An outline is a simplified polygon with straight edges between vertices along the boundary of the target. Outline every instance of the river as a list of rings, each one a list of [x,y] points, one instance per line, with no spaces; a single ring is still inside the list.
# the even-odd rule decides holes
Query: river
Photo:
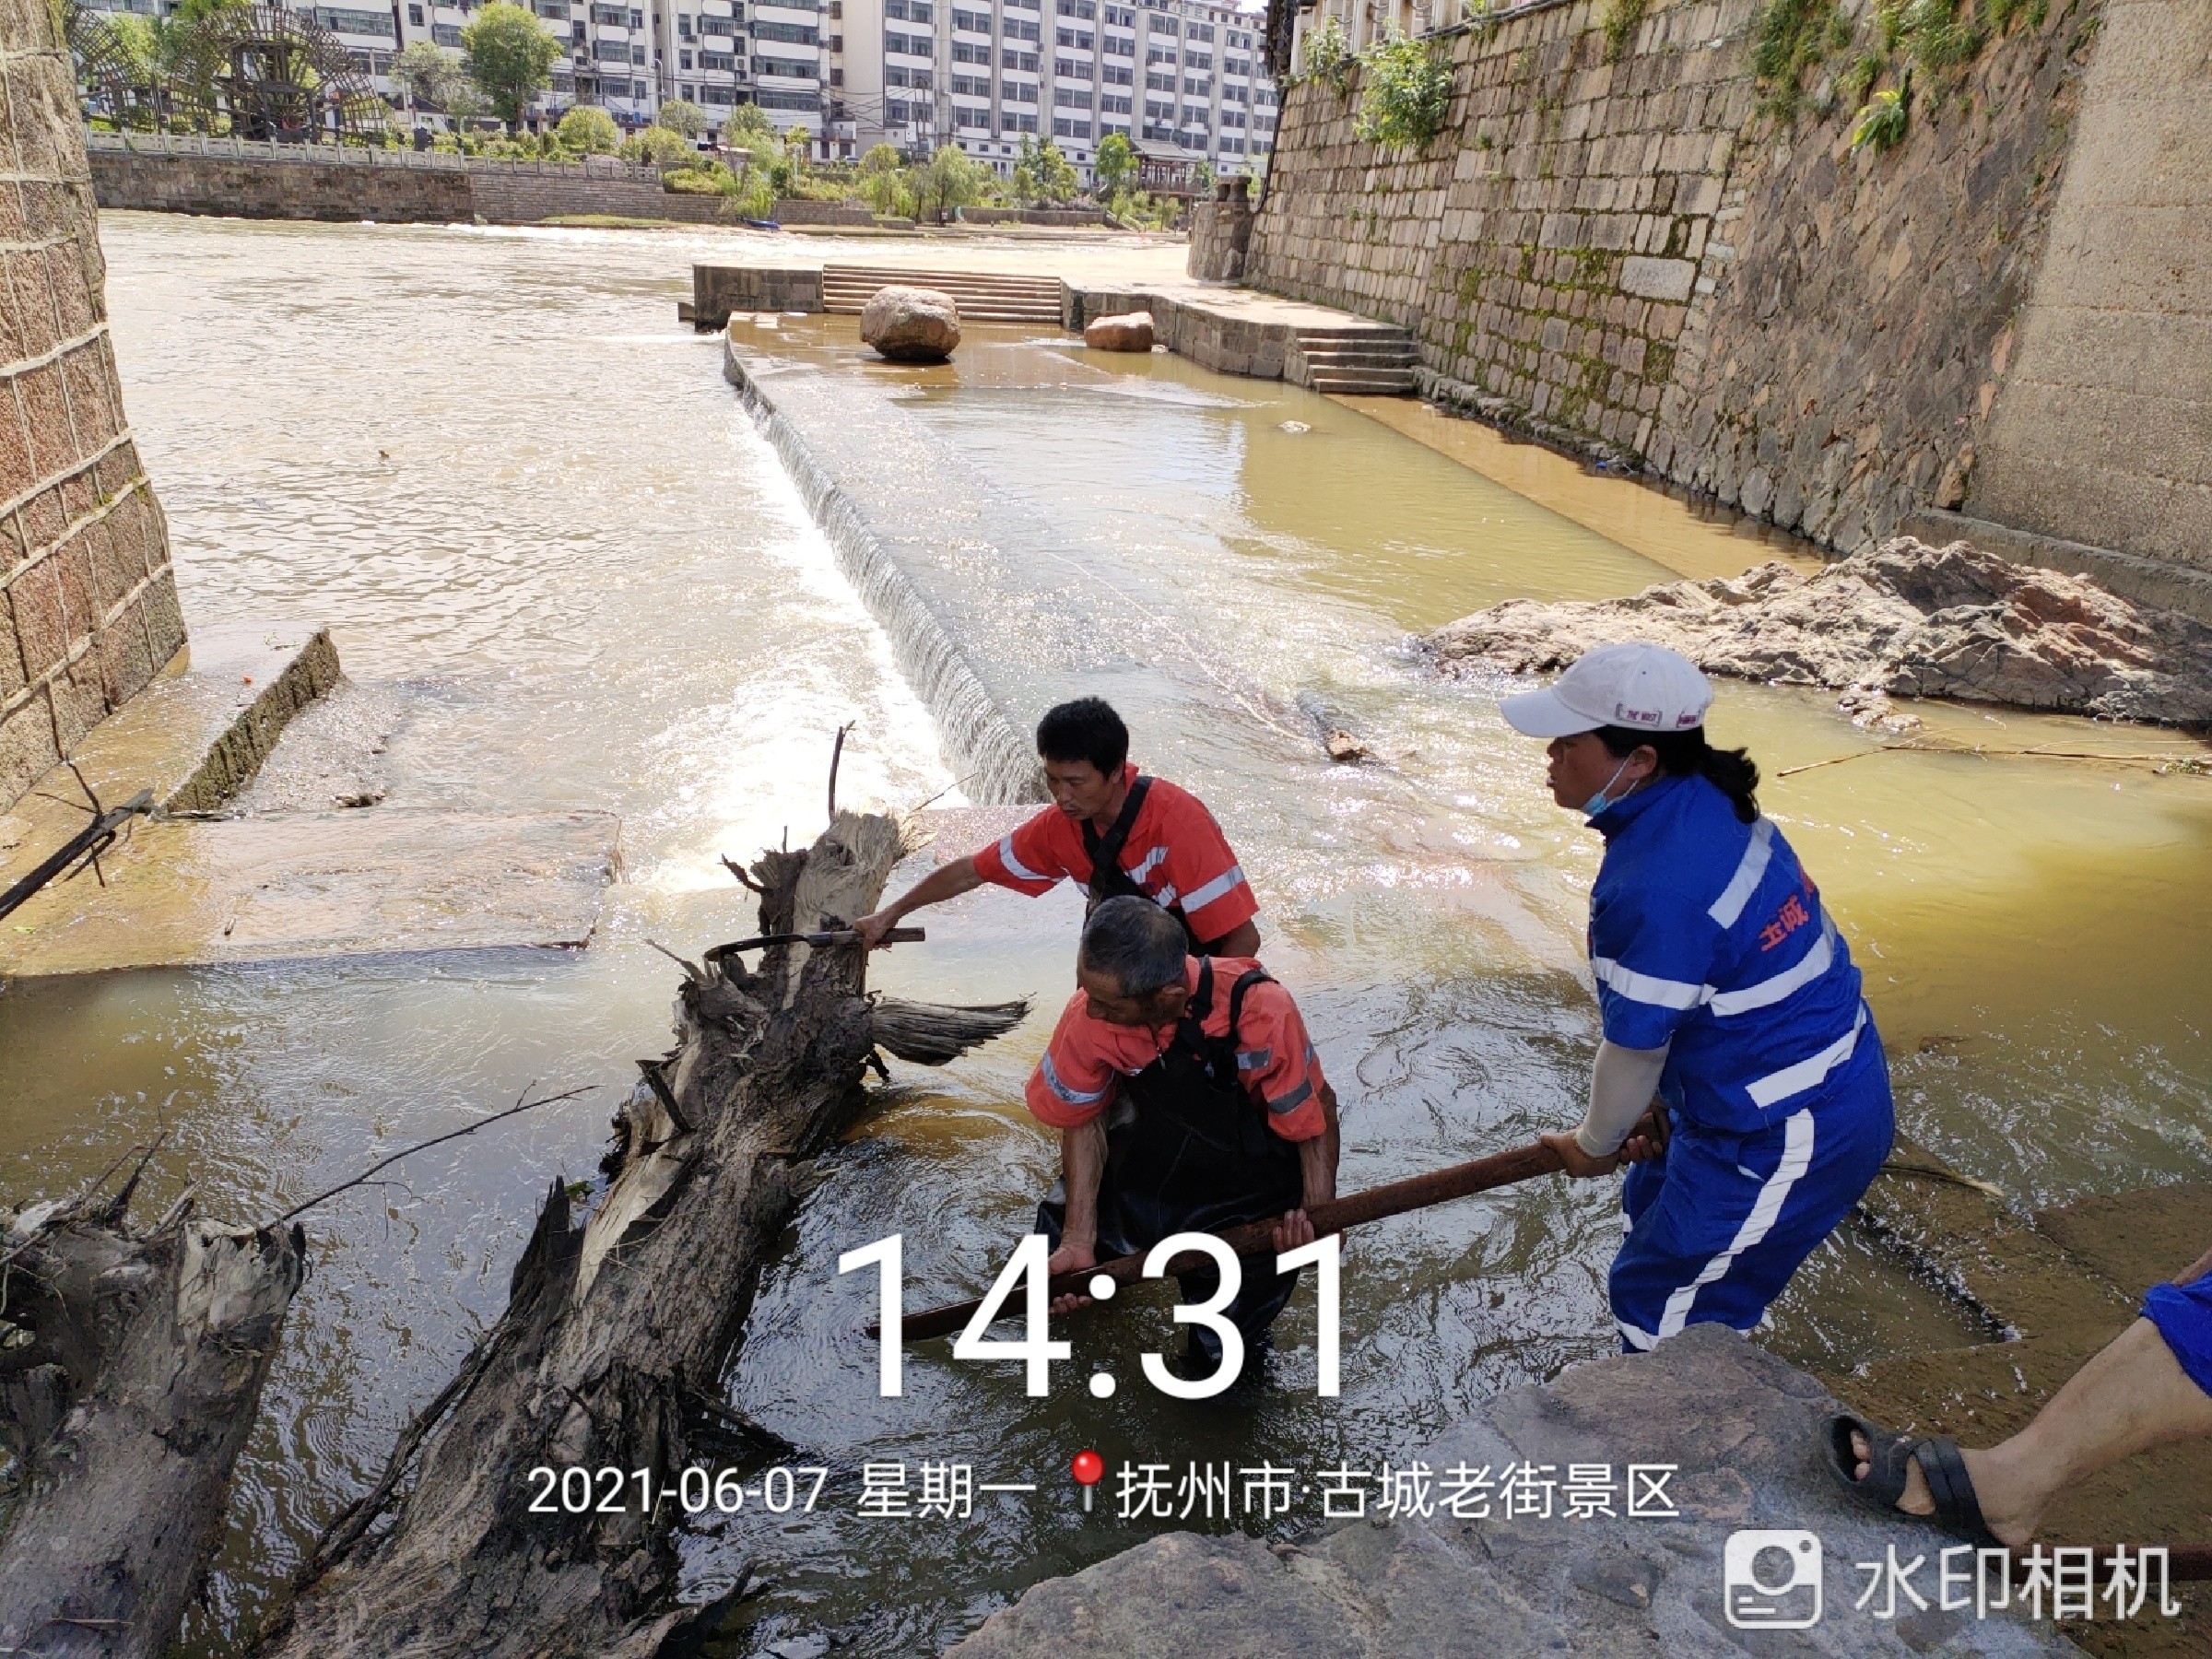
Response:
[[[164,1126],[155,1201],[195,1179],[212,1215],[254,1218],[525,1090],[597,1085],[596,1094],[439,1148],[313,1218],[314,1271],[290,1314],[212,1588],[185,1643],[194,1656],[232,1653],[318,1525],[372,1478],[395,1432],[504,1302],[506,1277],[548,1178],[591,1176],[633,1059],[665,1045],[673,971],[646,940],[698,948],[750,920],[717,859],[818,829],[831,731],[854,720],[843,797],[960,803],[931,722],[703,340],[671,321],[707,237],[303,226],[107,215],[108,293],[130,413],[171,524],[186,615],[329,621],[352,682],[288,738],[248,808],[306,801],[331,768],[372,768],[390,805],[618,812],[625,869],[589,950],[121,975],[10,985],[0,997],[0,1171],[10,1200],[56,1191]],[[1633,485],[1555,477],[1546,507],[1339,403],[1160,358],[1105,368],[1021,329],[978,329],[957,371],[918,377],[904,412],[960,452],[1080,582],[1110,582],[1172,641],[1166,695],[1137,707],[1140,759],[1207,797],[1255,878],[1273,970],[1298,992],[1346,1107],[1345,1186],[1400,1177],[1572,1122],[1595,1023],[1575,966],[1594,844],[1541,790],[1541,755],[1500,728],[1488,688],[1434,685],[1401,650],[1403,636],[1507,595],[1594,596],[1757,560],[1770,549],[1679,514],[1649,536],[1620,528]],[[1404,1456],[1471,1401],[1607,1348],[1602,1275],[1617,1229],[1607,1190],[1547,1182],[1380,1227],[1346,1252],[1344,1396],[1316,1400],[1311,1295],[1286,1314],[1265,1382],[1206,1406],[1162,1399],[1135,1376],[1161,1317],[1141,1303],[1082,1323],[1052,1396],[1029,1400],[1015,1371],[914,1349],[901,1399],[877,1398],[866,1288],[834,1273],[838,1253],[900,1230],[915,1301],[987,1286],[1053,1164],[1019,1092],[1067,980],[1076,902],[986,892],[927,916],[932,942],[887,959],[882,982],[952,1001],[1031,994],[1041,1011],[1017,1035],[939,1075],[904,1069],[763,1278],[729,1398],[838,1474],[816,1512],[716,1517],[687,1543],[690,1589],[712,1594],[749,1565],[763,1583],[716,1649],[735,1656],[828,1633],[864,1654],[933,1652],[1032,1582],[1126,1547],[1147,1529],[1077,1507],[1066,1457],[1369,1467]],[[2212,1056],[2201,996],[2212,947],[2186,903],[2212,877],[2212,783],[2113,765],[1900,753],[1771,777],[1870,747],[1817,695],[1728,685],[1712,723],[1770,771],[1765,794],[1852,939],[1891,1053],[1907,1132],[2027,1206],[2212,1171]],[[1842,1242],[1794,1285],[1770,1340],[1807,1364],[1967,1339],[1945,1304]],[[1037,1493],[985,1496],[964,1522],[856,1515],[864,1462],[954,1460]],[[1932,730],[1993,747],[2167,747],[2172,739],[1971,710],[1940,710]],[[858,374],[847,321],[785,322],[775,348]],[[1380,764],[1327,768],[1303,724],[1318,712],[1358,731]],[[1098,1366],[1122,1380],[1104,1404],[1078,1382]]]

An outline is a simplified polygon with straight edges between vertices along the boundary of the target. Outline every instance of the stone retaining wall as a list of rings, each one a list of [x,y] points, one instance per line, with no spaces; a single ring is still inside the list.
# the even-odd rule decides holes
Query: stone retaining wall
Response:
[[[400,222],[525,224],[565,216],[598,215],[699,223],[718,223],[724,197],[673,194],[651,182],[532,172],[343,165],[311,160],[96,150],[90,154],[91,180],[100,206],[279,219]]]
[[[824,311],[822,272],[818,268],[775,268],[694,264],[693,270],[694,293],[689,319],[701,330],[723,328],[733,312],[791,312],[817,313]]]
[[[70,58],[46,5],[0,7],[0,810],[78,745],[96,722],[140,691],[185,644],[164,523],[125,420],[105,314],[103,264]]]
[[[1958,505],[2035,273],[2098,9],[2095,0],[2051,0],[2040,29],[2024,11],[1935,109],[1917,101],[1905,140],[1888,152],[1849,148],[1854,113],[1832,79],[1877,29],[1868,0],[1841,6],[1860,38],[1805,79],[1809,94],[1793,126],[1764,109],[1750,57],[1760,0],[1653,0],[1619,61],[1606,62],[1601,0],[1577,0],[1448,38],[1456,85],[1446,134],[1418,157],[1387,154],[1352,135],[1359,97],[1312,80],[1293,86],[1245,270],[1249,284],[1397,323],[1417,336],[1424,393],[1574,447],[1610,453],[1846,550],[1890,533],[1916,504]]]

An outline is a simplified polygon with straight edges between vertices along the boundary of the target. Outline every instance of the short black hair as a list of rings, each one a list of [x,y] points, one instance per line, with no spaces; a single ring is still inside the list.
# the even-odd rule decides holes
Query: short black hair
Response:
[[[1126,997],[1146,998],[1182,978],[1188,948],[1187,936],[1180,922],[1152,900],[1132,894],[1114,897],[1100,903],[1087,920],[1081,937],[1078,960],[1085,969],[1113,978]]]
[[[1128,729],[1114,710],[1100,698],[1088,697],[1055,705],[1046,712],[1036,728],[1036,747],[1041,759],[1060,762],[1087,761],[1106,777],[1117,776],[1125,763],[1128,750]]]

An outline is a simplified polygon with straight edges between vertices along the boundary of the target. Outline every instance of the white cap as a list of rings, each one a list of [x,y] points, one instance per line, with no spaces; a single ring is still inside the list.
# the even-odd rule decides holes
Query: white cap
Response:
[[[1512,728],[1530,736],[1555,738],[1589,732],[1608,725],[1652,732],[1686,731],[1701,725],[1712,698],[1712,686],[1696,665],[1679,653],[1652,642],[1630,641],[1599,645],[1582,655],[1547,689],[1502,698],[1500,710]]]

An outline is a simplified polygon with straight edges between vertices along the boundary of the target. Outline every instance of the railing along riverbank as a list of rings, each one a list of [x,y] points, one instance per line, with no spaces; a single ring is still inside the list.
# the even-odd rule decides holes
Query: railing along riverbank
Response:
[[[86,141],[88,151],[339,167],[457,172],[479,172],[498,176],[533,176],[581,181],[613,181],[659,185],[660,169],[596,157],[575,162],[466,156],[432,150],[322,144],[289,144],[194,134],[118,133],[87,128]]]
[[[722,218],[724,198],[664,191],[659,169],[599,157],[578,162],[500,159],[336,145],[294,145],[200,135],[87,132],[87,149],[97,201],[101,207],[273,219],[524,225],[582,216],[714,224]]]

